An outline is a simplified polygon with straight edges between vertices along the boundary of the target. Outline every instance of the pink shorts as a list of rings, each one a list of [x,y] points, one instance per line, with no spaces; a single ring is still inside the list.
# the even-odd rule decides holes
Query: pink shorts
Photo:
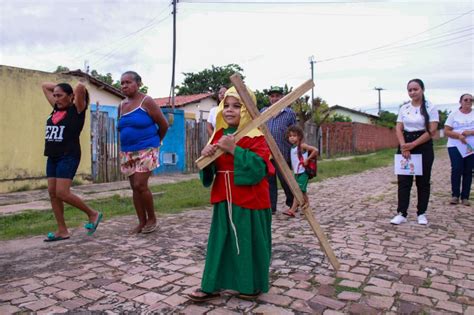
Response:
[[[159,148],[148,148],[143,150],[128,152],[120,152],[120,162],[121,172],[128,177],[132,175],[137,172],[139,173],[150,172],[155,169],[159,166]]]

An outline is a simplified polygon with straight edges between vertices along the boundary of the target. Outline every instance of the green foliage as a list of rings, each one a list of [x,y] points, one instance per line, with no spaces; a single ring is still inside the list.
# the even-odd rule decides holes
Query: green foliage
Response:
[[[203,187],[199,180],[194,179],[178,183],[158,185],[149,188],[154,192],[164,192],[164,194],[159,196],[154,197],[155,212],[159,215],[179,212],[185,209],[208,206],[209,204],[209,189]],[[53,213],[50,211],[43,211],[33,210],[18,214],[7,216],[0,216],[0,239],[9,239],[34,235],[46,234],[50,231],[55,231],[57,228]],[[86,202],[90,207],[102,211],[106,220],[110,219],[117,216],[134,215],[135,213],[132,199],[127,197],[121,197],[117,195],[109,198],[91,201]],[[67,224],[70,228],[81,226],[87,219],[84,213],[69,205],[65,205],[65,216]],[[180,199],[175,197],[180,195]]]
[[[110,85],[112,85],[114,81],[113,82],[112,74],[110,73],[106,73],[108,74],[103,75],[97,72],[97,70],[92,70],[90,74],[93,77],[106,83]]]
[[[257,101],[257,107],[260,109],[270,106],[270,101],[268,95],[268,90],[270,89],[263,89],[262,91],[257,90],[256,89],[254,93],[255,93]],[[284,92],[285,95],[292,91],[292,88],[289,88],[287,84],[286,83],[283,88]]]
[[[268,97],[266,93],[263,91],[255,90],[255,94],[257,102],[257,105],[258,109],[262,109],[262,108],[270,106],[270,102]]]
[[[324,100],[320,97],[316,97],[314,100],[312,108],[313,110],[313,121],[318,127],[320,126],[329,119],[330,112],[329,111],[329,106],[325,100]]]
[[[156,185],[149,188],[154,192],[164,192],[164,194],[154,198],[154,203],[157,214],[161,215],[171,213],[175,213],[197,207],[201,208],[209,206],[209,189],[203,187],[199,180],[194,179],[187,181],[171,184]],[[384,149],[373,154],[355,157],[351,159],[339,160],[335,159],[319,161],[318,176],[312,179],[311,182],[320,181],[330,178],[360,173],[370,169],[387,166],[393,164],[393,155],[396,149]],[[7,216],[0,216],[0,239],[10,239],[34,235],[46,234],[57,229],[53,212],[35,210]],[[102,211],[106,220],[119,216],[130,215],[135,215],[132,198],[116,196],[87,202],[91,207]],[[66,204],[65,209],[65,216],[68,227],[76,227],[82,225],[86,219],[84,213]],[[445,150],[446,139],[435,140],[435,150]]]
[[[375,121],[376,125],[382,126],[384,127],[393,128],[396,126],[397,114],[395,114],[391,112],[383,110],[379,113],[379,119],[378,119]]]
[[[306,96],[300,98],[294,102],[291,106],[291,107],[295,112],[297,116],[299,126],[303,128],[306,121],[310,120],[312,118],[313,114],[312,108],[308,102],[309,98],[310,97]]]
[[[356,174],[374,168],[387,166],[393,163],[393,154],[395,153],[395,149],[385,149],[376,152],[373,154],[357,156],[347,160],[330,159],[326,160],[318,161],[318,176],[310,180],[312,182],[317,181],[321,181],[328,178],[337,177],[352,174]]]
[[[55,73],[67,72],[71,70],[67,67],[60,65],[59,64],[54,72]]]
[[[449,116],[450,113],[451,112],[446,109],[442,111],[440,109],[439,112],[439,122],[438,129],[443,129],[448,116]]]
[[[430,288],[432,284],[432,282],[431,278],[426,278],[421,286],[425,288]]]
[[[93,69],[90,73],[91,76],[99,80],[116,88],[116,89],[121,90],[121,84],[119,79],[114,82],[111,72],[104,75],[97,72],[99,71]],[[69,68],[61,65],[60,64],[54,72],[55,73],[70,71]],[[147,94],[149,88],[147,86],[143,85],[139,88],[139,91],[145,94]]]
[[[348,116],[342,114],[336,113],[332,115],[331,115],[328,120],[330,122],[352,122],[352,119]]]
[[[362,292],[362,288],[355,288],[346,286],[336,285],[335,288],[335,294],[336,296],[340,294],[342,292],[356,292],[358,293]]]
[[[196,73],[183,73],[184,77],[183,84],[176,87],[177,91],[177,95],[188,95],[211,92],[216,94],[221,86],[229,87],[231,85],[230,76],[236,73],[243,74],[243,68],[236,64],[229,64],[225,66],[216,66],[212,65],[210,69],[205,69]]]

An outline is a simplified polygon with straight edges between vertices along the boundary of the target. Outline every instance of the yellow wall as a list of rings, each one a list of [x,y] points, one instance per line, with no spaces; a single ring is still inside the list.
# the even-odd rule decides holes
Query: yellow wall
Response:
[[[33,188],[46,185],[45,173],[46,157],[43,156],[44,146],[45,122],[52,110],[41,89],[41,83],[45,81],[54,82],[68,82],[74,87],[79,78],[61,74],[55,74],[44,72],[0,65],[0,165],[0,192],[5,192],[22,188]],[[82,153],[81,162],[77,172],[76,179],[87,179],[91,174],[90,120],[90,115],[88,111],[81,137],[81,147]],[[95,103],[103,93],[109,94],[85,82],[94,98],[90,100]],[[116,100],[115,104],[119,104],[120,98],[113,96]]]

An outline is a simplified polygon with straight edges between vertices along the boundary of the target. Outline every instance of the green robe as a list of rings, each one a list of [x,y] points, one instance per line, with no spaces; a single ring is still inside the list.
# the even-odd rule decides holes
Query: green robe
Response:
[[[227,201],[215,203],[209,236],[205,266],[201,285],[204,292],[210,293],[222,290],[234,290],[244,294],[252,294],[260,292],[269,292],[269,271],[271,255],[271,222],[272,218],[271,209],[253,210],[240,207],[234,204],[232,206],[232,220],[236,229],[238,244],[237,248],[235,234],[230,222]],[[266,174],[266,164],[261,158],[251,151],[237,147],[234,156],[234,171],[236,175],[234,179],[234,185],[253,185],[260,182]],[[199,173],[204,186],[210,186],[215,175],[214,163]],[[249,159],[249,154],[256,157]]]

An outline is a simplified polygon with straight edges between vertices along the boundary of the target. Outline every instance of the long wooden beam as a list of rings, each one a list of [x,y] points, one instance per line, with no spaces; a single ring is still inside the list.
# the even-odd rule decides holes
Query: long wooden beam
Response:
[[[340,264],[337,259],[323,231],[308,204],[304,202],[303,194],[297,183],[295,178],[285,159],[281,153],[273,137],[266,124],[264,123],[259,126],[259,128],[264,135],[271,151],[274,159],[291,191],[301,207],[309,224],[319,241],[321,248],[325,253],[333,267],[336,271],[340,268]],[[230,79],[246,106],[249,113],[255,121],[273,108],[277,103],[269,107],[266,111],[261,114],[258,110],[256,105],[249,94],[240,76],[236,74],[233,74]],[[310,79],[311,84],[305,92],[315,85]]]
[[[313,80],[308,80],[292,92],[287,95],[280,100],[269,108],[269,109],[253,120],[245,125],[243,128],[234,133],[234,137],[236,142],[238,141],[253,129],[258,128],[274,116],[280,111],[295,101],[300,97],[307,91],[314,86]],[[218,149],[215,154],[209,157],[204,157],[202,156],[195,161],[195,162],[200,170],[207,166],[211,163],[218,157],[224,153],[222,150]]]

